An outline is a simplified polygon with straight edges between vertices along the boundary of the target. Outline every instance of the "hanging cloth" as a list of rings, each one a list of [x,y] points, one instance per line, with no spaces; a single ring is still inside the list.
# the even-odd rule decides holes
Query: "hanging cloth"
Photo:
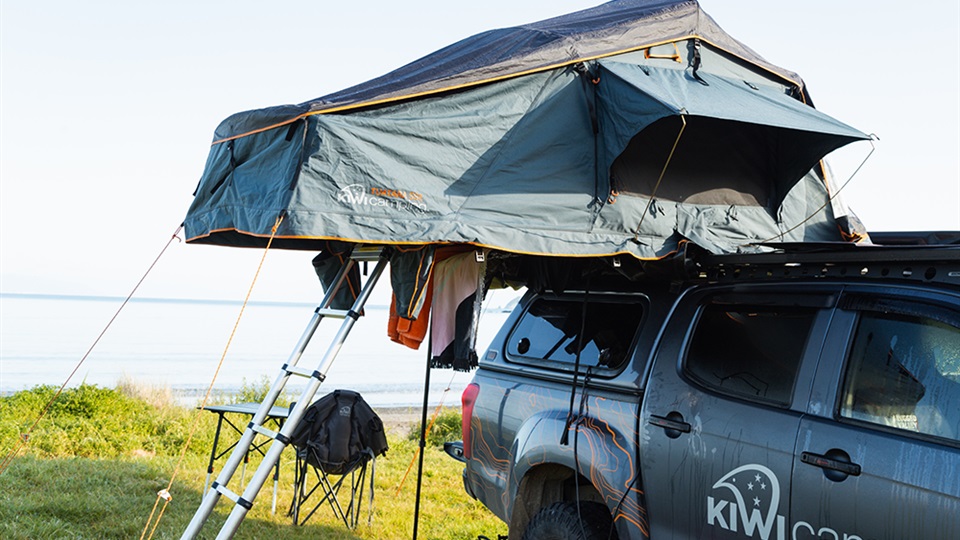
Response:
[[[433,289],[431,337],[434,351],[440,351],[431,358],[431,368],[452,368],[457,371],[469,371],[478,366],[478,357],[475,348],[481,307],[484,293],[483,282],[485,276],[486,262],[479,262],[475,252],[459,253],[446,257],[442,257],[444,249],[439,249],[431,283]]]
[[[433,288],[428,284],[425,288],[425,292],[419,316],[415,319],[400,316],[397,312],[398,303],[395,291],[391,299],[388,323],[388,335],[391,340],[404,345],[416,351],[425,338],[429,324],[432,295]]]
[[[421,246],[416,248],[397,248],[390,259],[392,295],[388,323],[388,335],[391,340],[417,350],[425,337],[429,323],[431,296],[430,277],[434,266],[435,246]]]
[[[348,259],[354,244],[337,241],[325,241],[322,250],[311,262],[325,292],[335,284],[336,277]],[[343,310],[351,309],[357,298],[360,288],[360,274],[359,269],[355,264],[349,272],[345,286],[341,286],[332,300],[329,308]]]

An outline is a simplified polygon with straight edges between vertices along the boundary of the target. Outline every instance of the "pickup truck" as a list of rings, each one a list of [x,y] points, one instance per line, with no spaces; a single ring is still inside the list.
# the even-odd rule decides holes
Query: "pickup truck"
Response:
[[[464,489],[508,524],[510,539],[704,538],[782,540],[960,539],[960,244],[956,233],[939,236],[951,245],[927,245],[921,236],[889,235],[895,246],[786,246],[766,254],[683,256],[682,270],[668,273],[632,272],[612,260],[622,278],[596,278],[562,290],[528,291],[491,344],[463,395]]]

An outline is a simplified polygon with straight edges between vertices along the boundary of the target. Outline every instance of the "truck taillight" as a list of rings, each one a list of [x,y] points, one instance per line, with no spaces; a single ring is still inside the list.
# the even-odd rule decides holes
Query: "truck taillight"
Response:
[[[471,423],[474,406],[479,392],[479,385],[475,383],[470,383],[465,389],[462,395],[462,435],[464,458],[470,460],[472,455],[471,432]]]

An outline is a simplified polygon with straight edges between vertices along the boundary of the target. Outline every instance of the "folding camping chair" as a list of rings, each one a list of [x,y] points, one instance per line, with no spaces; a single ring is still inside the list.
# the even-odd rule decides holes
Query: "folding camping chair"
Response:
[[[307,408],[302,419],[292,435],[291,442],[296,449],[296,460],[294,497],[290,511],[295,524],[302,525],[323,505],[328,505],[336,516],[342,520],[347,528],[355,528],[358,523],[366,486],[367,468],[370,464],[368,522],[372,520],[376,456],[384,454],[388,448],[381,420],[358,393],[348,390],[336,390],[318,400]],[[316,502],[309,502],[314,495],[318,496]]]

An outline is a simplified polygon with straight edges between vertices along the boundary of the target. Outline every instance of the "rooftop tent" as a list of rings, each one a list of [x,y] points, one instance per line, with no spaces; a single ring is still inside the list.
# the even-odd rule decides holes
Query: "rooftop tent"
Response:
[[[530,25],[487,32],[462,41],[372,81],[314,101],[233,115],[218,127],[208,161],[185,222],[188,242],[262,247],[279,215],[285,215],[273,246],[290,249],[319,249],[319,241],[330,239],[389,244],[470,243],[520,253],[579,256],[627,253],[639,258],[657,258],[673,250],[684,237],[714,252],[731,252],[746,243],[776,238],[787,240],[839,240],[827,210],[808,220],[829,199],[817,161],[833,149],[867,136],[824,115],[793,97],[806,95],[798,76],[768,63],[721,31],[695,2],[656,2],[636,0],[615,2]]]

